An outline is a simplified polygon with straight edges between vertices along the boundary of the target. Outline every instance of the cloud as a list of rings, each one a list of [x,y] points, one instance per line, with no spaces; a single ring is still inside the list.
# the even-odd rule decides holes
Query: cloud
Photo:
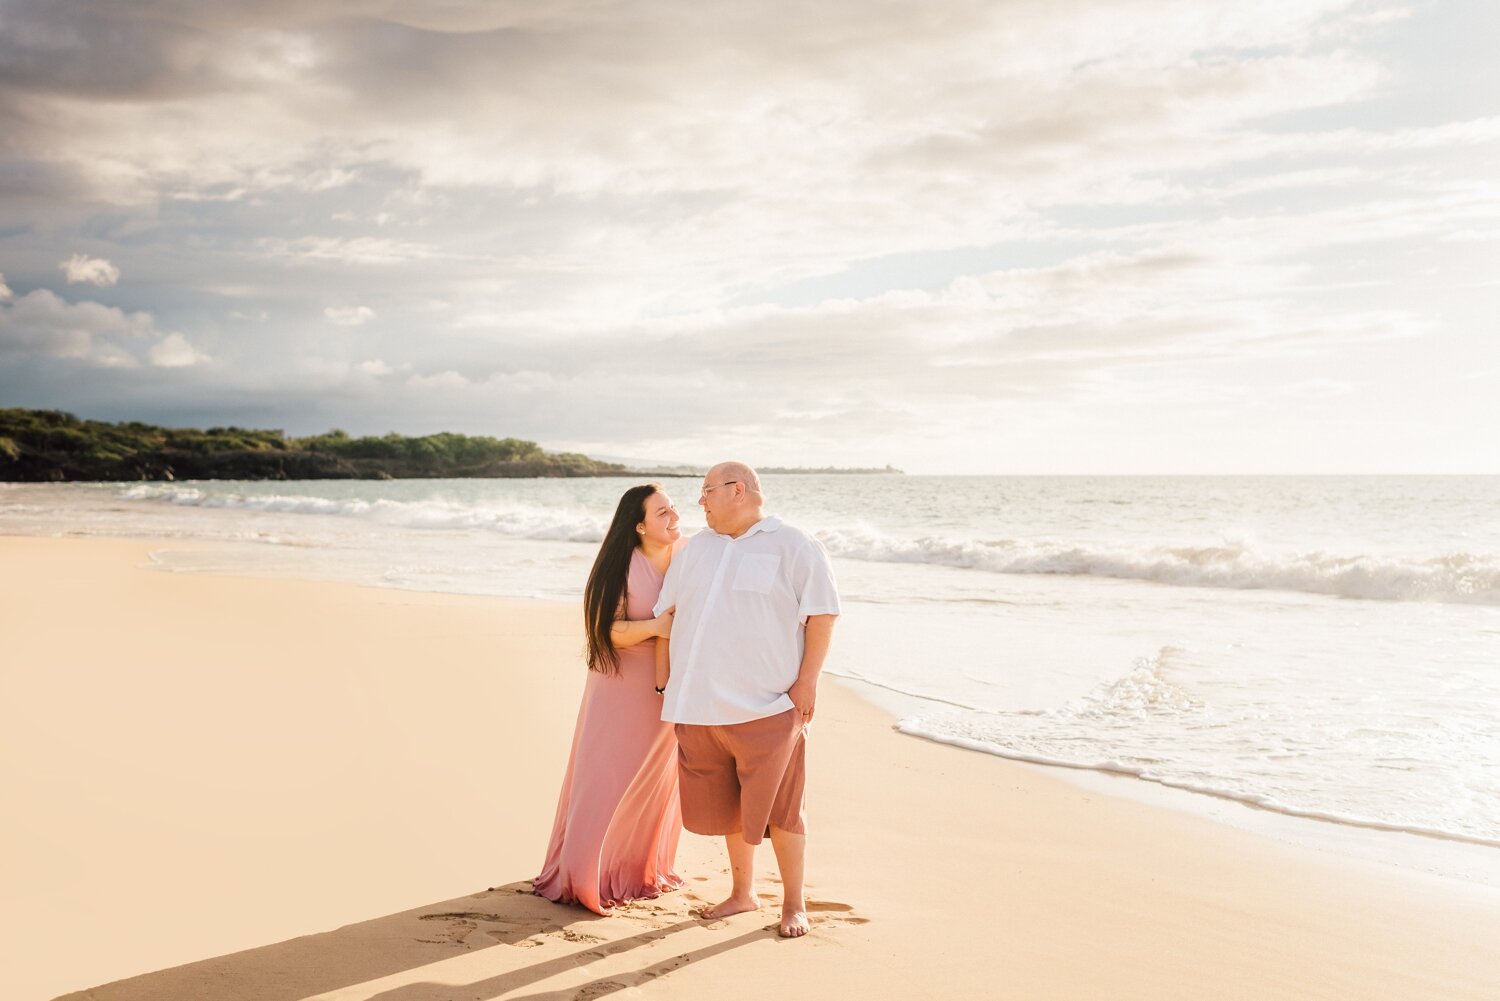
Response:
[[[1109,14],[1075,5],[996,12],[987,3],[945,2],[938,13],[888,7],[874,18],[861,2],[828,3],[814,13],[780,4],[717,18],[696,17],[690,4],[655,1],[611,5],[564,4],[537,18],[461,4],[452,18],[393,16],[387,4],[324,4],[226,16],[155,4],[147,17],[127,2],[103,16],[68,2],[25,11],[12,43],[13,87],[48,105],[48,116],[26,116],[48,156],[74,164],[111,202],[154,197],[207,197],[348,184],[377,161],[415,171],[427,185],[547,190],[555,194],[647,196],[738,190],[784,212],[840,179],[854,198],[899,179],[886,171],[856,171],[891,152],[951,140],[1025,166],[1028,147],[1064,152],[1124,134],[1139,148],[1159,148],[1164,125],[1199,120],[1212,125],[1340,97],[1368,82],[1367,66],[1345,72],[1335,57],[1193,60],[1195,52],[1222,46],[1243,51],[1304,44],[1319,19],[1349,5],[1342,0],[1273,5],[1274,14],[1207,24],[1190,3],[1122,2]],[[979,179],[959,163],[948,163],[946,182],[920,191],[924,201],[954,197]],[[154,126],[150,156],[110,140],[149,122]],[[244,131],[276,136],[277,142],[246,146]],[[780,17],[795,18],[796,42],[787,39]]]
[[[50,359],[107,369],[137,369],[142,361],[134,346],[147,338],[154,341],[145,353],[145,360],[155,367],[180,368],[207,362],[210,357],[193,346],[182,333],[158,331],[155,319],[146,312],[127,313],[121,309],[89,301],[69,303],[47,289],[36,289],[16,299],[12,294],[0,295],[0,358],[14,365],[34,360]],[[9,292],[0,276],[0,289]]]
[[[112,286],[118,282],[120,275],[119,269],[107,260],[100,258],[90,258],[85,255],[76,253],[67,260],[60,262],[58,266],[64,273],[69,284],[86,283],[102,287]]]
[[[154,319],[144,312],[126,313],[120,309],[89,301],[68,303],[47,289],[36,289],[18,298],[6,295],[0,303],[0,357],[17,360],[32,356],[76,360],[114,367],[128,367],[134,360],[119,342],[154,335]]]
[[[101,320],[107,321],[114,319],[103,306],[95,310],[72,308],[47,290],[35,290],[20,299],[0,313],[0,356],[19,357],[33,354],[61,358],[84,358],[90,353]]]
[[[148,353],[148,359],[152,365],[164,368],[177,368],[194,366],[209,361],[209,356],[197,349],[181,333],[171,333],[164,337],[151,347]]]
[[[357,307],[329,307],[324,309],[323,314],[331,323],[340,326],[360,326],[367,322],[375,316],[374,311],[368,307],[359,306]]]
[[[0,273],[0,304],[7,303],[13,299],[13,293],[6,283],[3,273]]]
[[[455,2],[402,8],[383,0],[191,3],[186,0],[50,0],[9,11],[0,40],[0,215],[12,282],[40,290],[60,257],[98,277],[125,259],[138,314],[29,294],[0,317],[0,352],[29,366],[0,373],[0,388],[237,412],[348,426],[453,426],[590,442],[612,434],[691,447],[798,430],[799,449],[857,442],[919,454],[942,435],[980,435],[993,425],[1086,429],[1069,407],[1117,427],[1156,406],[1179,406],[1177,424],[1196,422],[1206,399],[1252,407],[1253,385],[1352,388],[1316,398],[1374,412],[1372,384],[1402,399],[1408,372],[1495,367],[1500,350],[1484,347],[1500,199],[1490,174],[1500,121],[1435,64],[1434,8],[1376,0],[1272,0],[1238,10],[1190,0],[887,3],[774,1],[704,12],[690,0]]]
[[[125,349],[115,344],[103,343],[95,346],[89,361],[96,367],[103,369],[135,369],[139,367],[140,363],[136,356]]]
[[[470,386],[470,380],[459,372],[452,370],[448,370],[431,375],[412,375],[407,381],[407,385],[413,388],[421,390],[457,390],[464,389]]]
[[[262,249],[271,256],[364,265],[391,265],[436,256],[439,252],[434,248],[423,244],[371,237],[346,238],[311,236],[304,236],[293,239],[266,239],[261,242]]]

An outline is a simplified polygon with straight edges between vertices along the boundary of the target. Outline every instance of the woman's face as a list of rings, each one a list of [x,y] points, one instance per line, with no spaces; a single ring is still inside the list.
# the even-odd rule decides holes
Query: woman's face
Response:
[[[637,528],[644,543],[648,541],[659,545],[670,545],[680,538],[679,517],[677,510],[665,493],[658,491],[647,497],[644,504],[644,519]]]

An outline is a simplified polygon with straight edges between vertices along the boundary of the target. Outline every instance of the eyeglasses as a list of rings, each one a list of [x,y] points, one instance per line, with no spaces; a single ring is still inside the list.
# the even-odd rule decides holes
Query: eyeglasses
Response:
[[[703,488],[700,493],[700,500],[704,499],[710,493],[715,490],[742,482],[743,481],[728,481],[712,486]]]

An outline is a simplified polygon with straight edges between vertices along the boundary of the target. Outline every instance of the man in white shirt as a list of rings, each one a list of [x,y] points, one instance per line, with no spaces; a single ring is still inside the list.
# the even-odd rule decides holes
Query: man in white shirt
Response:
[[[670,641],[670,674],[664,692],[663,719],[676,723],[684,826],[695,833],[725,836],[733,873],[732,895],[702,913],[712,919],[759,908],[753,876],[754,850],[768,831],[784,885],[780,934],[797,938],[809,930],[803,886],[806,833],[803,798],[806,727],[815,714],[817,684],[840,605],[828,556],[816,540],[762,513],[764,499],[756,472],[743,463],[725,462],[708,471],[700,497],[709,529],[695,535],[672,560],[655,612],[676,608]]]

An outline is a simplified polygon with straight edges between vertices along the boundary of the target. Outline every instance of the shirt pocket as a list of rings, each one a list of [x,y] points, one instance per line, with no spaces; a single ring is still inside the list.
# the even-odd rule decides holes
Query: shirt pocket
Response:
[[[747,554],[742,557],[735,574],[733,585],[735,591],[748,591],[761,594],[768,594],[774,585],[779,567],[780,556],[772,554]]]

